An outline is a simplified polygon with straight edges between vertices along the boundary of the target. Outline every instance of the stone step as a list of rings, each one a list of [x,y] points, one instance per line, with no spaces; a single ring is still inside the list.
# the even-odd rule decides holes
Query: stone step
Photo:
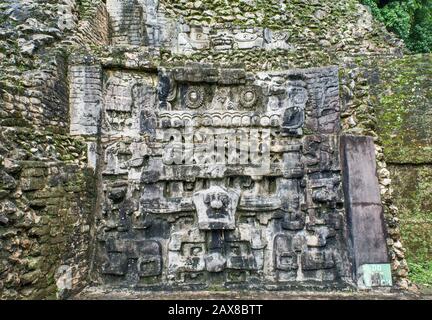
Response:
[[[103,287],[87,287],[78,294],[70,298],[72,300],[432,300],[432,295],[417,293],[406,291],[400,291],[385,289],[381,291],[352,291],[340,292],[332,291],[322,292],[300,291],[179,291],[175,292],[159,291],[144,291]]]

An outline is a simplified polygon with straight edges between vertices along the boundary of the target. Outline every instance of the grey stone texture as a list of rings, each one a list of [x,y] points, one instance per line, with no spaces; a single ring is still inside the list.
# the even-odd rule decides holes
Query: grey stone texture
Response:
[[[70,91],[69,100],[75,107],[71,109],[70,120],[70,133],[73,135],[93,135],[97,134],[99,129],[102,100],[101,76],[102,71],[99,66],[71,66],[68,73],[69,75]]]
[[[101,124],[101,158],[97,169],[102,185],[99,198],[101,211],[97,213],[96,254],[92,276],[95,282],[120,286],[191,288],[211,285],[233,287],[252,287],[259,285],[282,287],[303,283],[310,286],[319,283],[329,286],[347,286],[351,284],[349,255],[346,247],[341,170],[338,151],[339,131],[338,69],[334,67],[249,74],[243,69],[231,69],[216,65],[187,64],[171,70],[161,68],[158,73],[104,70]],[[83,92],[85,81],[71,80],[72,91]],[[145,242],[160,248],[151,254],[128,248],[146,248]],[[71,114],[83,108],[79,100],[71,100]],[[88,135],[87,119],[82,118],[82,135]],[[147,261],[148,273],[141,270],[140,259]],[[199,142],[203,135],[213,143],[209,146]],[[70,76],[86,78],[85,74],[75,73]]]
[[[397,56],[404,48],[354,0],[335,1],[263,2],[232,0],[228,6],[207,0],[193,2],[164,0],[107,0],[9,1],[0,1],[0,106],[0,258],[0,297],[9,299],[63,297],[74,293],[89,283],[114,287],[157,289],[278,289],[303,286],[317,289],[356,286],[347,235],[346,205],[342,188],[343,167],[340,162],[339,145],[342,131],[371,136],[369,110],[363,108],[367,96],[362,77],[352,61],[378,54]]]

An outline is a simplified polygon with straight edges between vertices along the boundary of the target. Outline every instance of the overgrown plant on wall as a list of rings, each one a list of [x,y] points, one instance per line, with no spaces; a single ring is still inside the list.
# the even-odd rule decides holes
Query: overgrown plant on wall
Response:
[[[414,52],[425,53],[432,51],[432,0],[362,0],[362,3],[370,7],[374,16],[379,20],[383,22],[389,30],[395,33],[404,40],[408,48]]]

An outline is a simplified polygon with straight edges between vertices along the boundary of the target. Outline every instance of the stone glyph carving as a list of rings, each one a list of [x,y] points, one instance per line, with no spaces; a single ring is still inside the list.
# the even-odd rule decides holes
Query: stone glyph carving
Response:
[[[78,65],[69,67],[70,83],[70,92],[69,96],[72,107],[70,113],[70,128],[71,134],[78,135],[96,135],[100,129],[99,124],[101,116],[102,102],[102,91],[101,87],[102,81],[102,69],[98,66],[94,66]]]
[[[199,51],[211,49],[216,51],[260,49],[271,50],[277,49],[284,50],[292,50],[293,46],[289,44],[289,36],[287,32],[283,31],[273,31],[269,29],[255,28],[219,28],[199,27],[183,25],[179,27],[180,31],[177,36],[177,48],[176,53],[189,55]]]
[[[156,125],[155,102],[156,104],[156,90],[152,84],[152,77],[142,77],[136,74],[126,74],[120,71],[110,73],[105,85],[104,98],[104,113],[102,130],[107,133],[114,135],[116,134],[121,135],[123,134],[134,135],[144,134],[155,135]]]
[[[270,29],[266,28],[265,30],[264,28],[265,49],[268,50],[280,49],[283,50],[290,50],[294,49],[293,44],[292,46],[289,42],[289,34],[285,31],[274,31]]]
[[[245,30],[236,30],[234,34],[234,42],[235,40],[234,48],[237,49],[243,49],[262,48],[264,44],[264,39],[262,33],[260,29],[256,30],[252,29],[247,29]]]
[[[210,31],[208,27],[200,27],[184,25],[180,25],[179,28],[180,30],[177,37],[177,47],[175,52],[188,55],[201,50],[206,50],[210,48],[210,42],[209,33]]]

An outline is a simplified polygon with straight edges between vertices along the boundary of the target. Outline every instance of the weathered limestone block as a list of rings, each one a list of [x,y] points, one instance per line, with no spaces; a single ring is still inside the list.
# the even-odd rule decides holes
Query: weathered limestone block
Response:
[[[69,67],[70,95],[70,133],[73,135],[96,135],[100,129],[100,120],[102,105],[102,77],[100,65],[74,65]]]
[[[161,273],[161,250],[160,245],[157,241],[142,240],[144,241],[134,240],[122,240],[124,241],[119,240],[109,239],[107,242],[108,261],[102,266],[102,273],[112,275],[125,275],[130,267],[135,267],[134,272],[140,277],[147,277],[156,276]],[[133,266],[128,265],[130,257],[131,258],[137,259]]]
[[[76,0],[60,0],[57,8],[57,12],[59,16],[59,19],[57,24],[58,28],[62,31],[70,31],[76,28],[78,22],[78,18],[76,14],[77,6]]]

